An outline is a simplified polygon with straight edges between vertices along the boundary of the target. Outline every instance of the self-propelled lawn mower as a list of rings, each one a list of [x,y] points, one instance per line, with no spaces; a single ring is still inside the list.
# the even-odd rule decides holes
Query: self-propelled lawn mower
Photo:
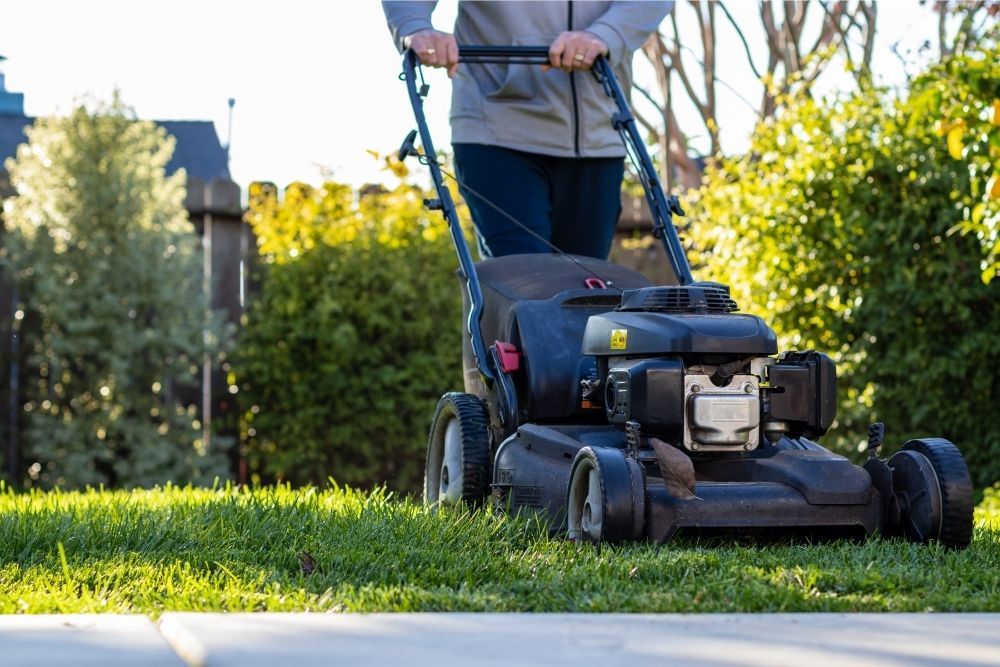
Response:
[[[430,169],[437,195],[424,204],[443,213],[456,247],[464,290],[465,334],[463,348],[466,392],[443,395],[433,417],[426,458],[425,500],[439,504],[482,503],[488,498],[512,512],[540,512],[553,531],[564,531],[572,538],[604,543],[646,539],[662,541],[686,532],[789,533],[802,531],[821,536],[903,535],[911,540],[965,548],[973,535],[972,485],[964,459],[956,445],[940,437],[911,440],[886,461],[876,455],[885,431],[880,423],[869,427],[868,460],[860,467],[814,442],[830,428],[836,413],[836,371],[834,361],[818,351],[779,351],[775,334],[760,317],[739,313],[726,285],[694,281],[671,216],[682,213],[676,197],[666,197],[625,97],[608,62],[600,57],[591,71],[610,101],[610,121],[620,134],[641,180],[654,225],[676,279],[675,284],[656,287],[640,274],[608,262],[561,253],[505,256],[473,263],[424,118],[423,100],[428,90],[416,55],[406,52],[403,75],[418,126],[402,143],[400,159],[413,156]],[[547,47],[460,47],[462,63],[543,64],[549,61]],[[418,132],[423,151],[414,146]]]

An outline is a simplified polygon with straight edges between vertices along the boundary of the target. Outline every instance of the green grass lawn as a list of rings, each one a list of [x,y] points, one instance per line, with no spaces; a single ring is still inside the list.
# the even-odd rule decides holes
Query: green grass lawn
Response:
[[[413,502],[396,500],[379,491],[266,489],[253,491],[167,488],[153,491],[14,494],[0,491],[0,613],[131,612],[156,615],[165,610],[226,610],[403,611],[434,610],[528,611],[1000,611],[1000,492],[989,492],[977,511],[977,528],[972,546],[963,552],[877,539],[860,543],[751,545],[675,543],[659,548],[646,544],[601,549],[551,538],[526,522],[480,513],[431,513]],[[298,556],[310,553],[316,568],[305,574]]]

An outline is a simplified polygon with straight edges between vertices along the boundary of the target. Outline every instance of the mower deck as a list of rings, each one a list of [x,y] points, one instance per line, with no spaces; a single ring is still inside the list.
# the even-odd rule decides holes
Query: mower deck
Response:
[[[695,484],[696,500],[680,500],[673,497],[663,488],[662,480],[650,478],[647,482],[647,507],[646,534],[650,539],[667,540],[682,532],[760,532],[780,531],[784,534],[803,532],[809,534],[841,536],[868,536],[880,530],[881,502],[877,494],[871,495],[867,503],[846,505],[810,504],[800,492],[785,484],[773,482],[706,482]]]
[[[632,539],[665,540],[688,528],[697,532],[779,530],[786,533],[799,530],[840,535],[871,535],[883,529],[884,507],[867,471],[809,440],[784,438],[775,445],[729,458],[713,457],[695,461],[694,497],[682,498],[670,493],[653,459],[636,463],[644,493],[624,495],[621,501],[631,507],[609,507],[609,513],[631,514],[641,534],[628,535]],[[623,459],[628,458],[625,435],[611,426],[546,426],[525,423],[497,451],[493,482],[494,500],[514,511],[544,512],[553,532],[563,529],[566,523],[566,495],[574,459],[583,447],[620,452]]]

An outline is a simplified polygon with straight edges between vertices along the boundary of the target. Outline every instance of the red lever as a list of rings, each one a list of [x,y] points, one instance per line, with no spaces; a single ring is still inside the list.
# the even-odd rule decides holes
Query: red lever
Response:
[[[589,277],[584,280],[584,284],[586,288],[591,289],[606,289],[606,285],[604,281],[599,278],[593,277]]]
[[[510,374],[519,370],[520,364],[520,354],[514,345],[506,342],[496,341],[494,346],[497,352],[497,356],[502,370],[505,374]]]

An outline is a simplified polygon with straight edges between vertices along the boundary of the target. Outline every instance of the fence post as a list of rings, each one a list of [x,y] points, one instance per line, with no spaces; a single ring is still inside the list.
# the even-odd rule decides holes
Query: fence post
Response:
[[[17,485],[20,479],[19,434],[18,424],[19,416],[19,356],[20,350],[19,331],[20,327],[18,318],[19,292],[14,271],[11,271],[10,324],[10,350],[8,396],[8,438],[7,449],[8,477],[12,485]]]

